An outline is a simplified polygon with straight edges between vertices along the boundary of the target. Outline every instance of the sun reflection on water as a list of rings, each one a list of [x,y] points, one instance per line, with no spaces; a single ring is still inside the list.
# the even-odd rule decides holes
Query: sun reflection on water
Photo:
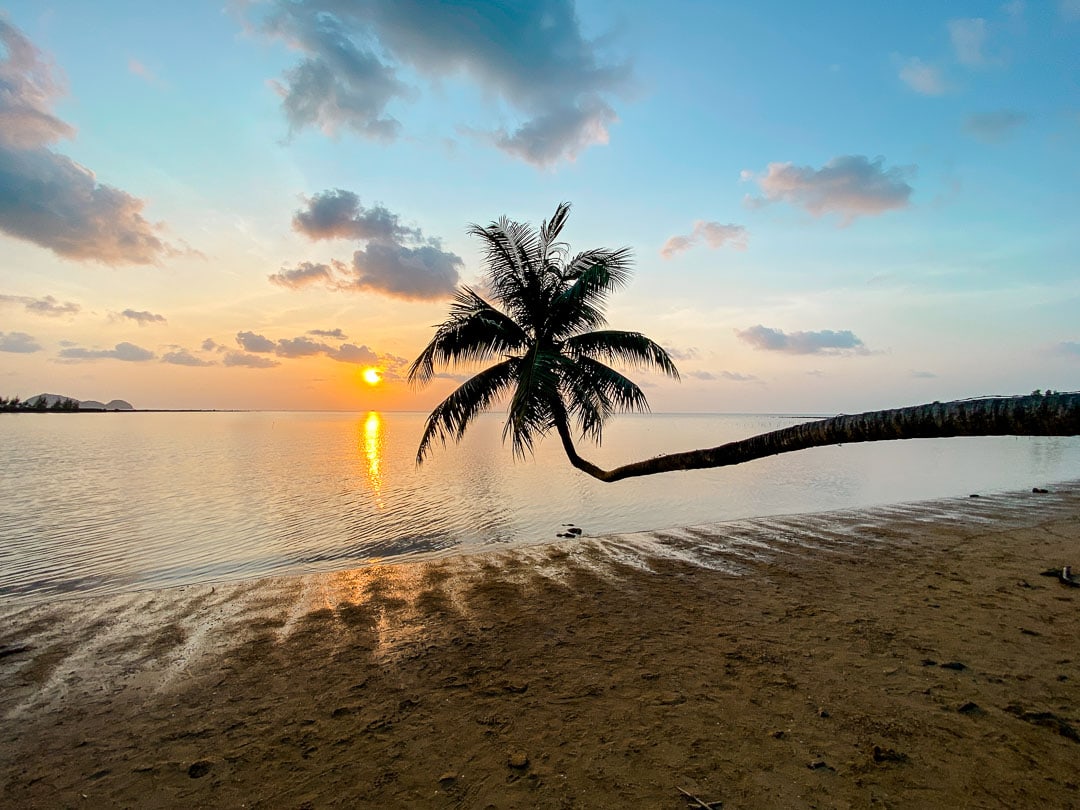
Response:
[[[383,451],[383,442],[382,419],[378,412],[372,411],[367,416],[363,426],[363,449],[367,462],[367,477],[369,485],[377,497],[381,493],[382,485],[382,473],[381,466]],[[377,499],[378,506],[383,507],[381,499]]]

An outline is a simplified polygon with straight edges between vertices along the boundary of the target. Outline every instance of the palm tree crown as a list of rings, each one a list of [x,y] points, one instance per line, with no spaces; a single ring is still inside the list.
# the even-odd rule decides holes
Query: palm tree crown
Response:
[[[557,240],[569,215],[570,203],[562,203],[538,231],[527,225],[502,218],[484,228],[473,224],[468,232],[484,241],[488,288],[497,307],[467,286],[456,292],[449,316],[409,369],[409,381],[421,385],[431,381],[437,368],[499,360],[462,384],[431,412],[416,455],[421,464],[435,440],[460,439],[475,416],[506,396],[510,397],[503,438],[510,437],[514,454],[524,457],[551,428],[558,430],[568,454],[573,453],[568,425],[575,424],[582,436],[601,442],[603,425],[613,413],[648,409],[642,389],[607,363],[613,362],[634,368],[653,368],[678,379],[676,366],[663,348],[640,333],[605,329],[604,305],[609,294],[627,283],[632,257],[629,248],[590,250],[571,256],[568,245]]]

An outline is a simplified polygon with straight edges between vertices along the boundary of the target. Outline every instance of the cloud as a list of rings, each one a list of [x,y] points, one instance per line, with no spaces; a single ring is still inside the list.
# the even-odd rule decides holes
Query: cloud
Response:
[[[1080,0],[1060,0],[1059,5],[1059,11],[1063,19],[1070,21],[1075,21],[1080,20]]]
[[[760,197],[747,196],[745,202],[752,207],[783,201],[802,208],[815,216],[835,213],[840,215],[842,224],[848,224],[858,217],[879,215],[887,211],[907,207],[913,189],[906,181],[914,172],[914,167],[884,168],[884,157],[871,160],[859,154],[835,157],[819,169],[786,163],[770,163],[765,174],[754,178],[764,194]]]
[[[279,366],[280,362],[267,357],[229,350],[226,353],[223,360],[223,364],[228,367],[267,368]]]
[[[1080,357],[1080,342],[1074,341],[1061,341],[1054,349],[1055,353],[1062,354],[1067,356]]]
[[[294,268],[288,269],[283,267],[279,272],[268,276],[270,282],[283,287],[296,290],[322,283],[332,288],[336,285],[335,277],[330,265],[320,263],[302,262]]]
[[[250,331],[237,332],[236,339],[237,343],[247,352],[264,353],[274,352],[275,348],[274,342],[267,338]]]
[[[1002,9],[1007,15],[1014,18],[1023,16],[1026,4],[1025,4],[1024,0],[1010,0],[1002,5]]]
[[[909,373],[911,377],[917,379],[934,379],[938,377],[938,375],[932,372],[923,370],[913,370]]]
[[[832,330],[810,331],[801,331],[788,333],[761,325],[757,325],[744,330],[736,330],[736,336],[756,349],[793,354],[840,354],[844,353],[867,354],[868,351],[862,341],[849,330],[836,331]]]
[[[341,340],[347,339],[347,337],[339,327],[331,330],[317,329],[308,330],[306,334],[329,338]]]
[[[288,358],[305,357],[325,353],[331,350],[326,344],[321,343],[302,336],[291,339],[279,339],[274,351],[279,356]]]
[[[120,313],[120,317],[136,321],[140,327],[150,324],[159,323],[168,323],[162,315],[149,312],[150,311],[137,311],[129,308],[124,310]]]
[[[337,349],[331,349],[326,352],[329,357],[340,362],[345,362],[366,365],[373,365],[378,363],[379,359],[375,352],[370,349],[365,345],[359,346],[352,344],[344,344]]]
[[[452,293],[459,283],[459,270],[464,264],[456,254],[443,251],[435,243],[411,249],[402,245],[371,242],[366,248],[354,252],[353,269],[356,275],[350,286],[363,290],[371,290],[406,300],[428,300],[444,298]]]
[[[128,69],[131,74],[138,77],[151,84],[157,83],[157,77],[148,67],[138,60],[134,58],[130,58],[128,62]]]
[[[12,332],[8,333],[0,332],[0,351],[12,353],[33,353],[41,350],[42,348],[31,335],[21,332]]]
[[[397,104],[415,99],[420,92],[401,78],[407,74],[440,86],[448,78],[461,78],[476,85],[485,97],[519,119],[515,127],[492,130],[487,134],[492,143],[512,155],[539,166],[575,159],[585,147],[608,141],[608,127],[617,117],[608,100],[628,90],[631,69],[625,64],[605,62],[600,44],[584,39],[572,0],[548,0],[509,4],[469,0],[453,3],[422,3],[417,0],[370,0],[364,3],[346,3],[341,0],[277,0],[259,27],[303,56],[276,84],[292,134],[312,126],[332,136],[345,129],[375,140],[388,141],[400,136],[403,127],[389,110]]]
[[[144,362],[154,359],[156,355],[151,351],[128,342],[120,342],[113,349],[105,350],[95,350],[78,347],[65,348],[60,351],[59,356],[67,360],[79,360],[112,359],[130,362]]]
[[[162,224],[148,222],[142,215],[146,203],[120,189],[99,182],[92,171],[47,147],[59,139],[73,137],[76,130],[52,114],[49,106],[63,92],[45,57],[20,31],[0,17],[0,53],[7,53],[0,63],[0,231],[48,249],[63,257],[109,264],[150,264],[180,252],[161,238]]]
[[[1028,119],[1027,115],[1019,112],[1008,110],[1001,110],[993,112],[972,114],[967,117],[964,123],[965,131],[977,138],[989,143],[1000,142],[1010,135],[1014,130],[1024,124]]]
[[[27,296],[0,295],[0,303],[13,303],[22,304],[26,312],[33,314],[52,317],[77,314],[81,309],[80,305],[73,302],[65,302],[61,303],[51,295],[47,295],[42,298],[35,298]]]
[[[959,63],[968,67],[982,67],[989,64],[990,60],[985,51],[988,34],[987,21],[983,18],[952,19],[947,25],[955,56]]]
[[[216,365],[213,361],[204,360],[193,355],[187,349],[182,348],[163,354],[162,362],[177,365],[195,367],[202,367]]]
[[[944,94],[948,89],[940,70],[936,67],[925,63],[917,57],[912,57],[903,63],[899,71],[899,78],[913,90],[924,95],[936,96]]]
[[[741,374],[737,372],[721,371],[720,376],[728,380],[736,382],[745,382],[756,381],[760,378],[754,375]]]
[[[699,350],[695,347],[684,348],[664,346],[665,351],[675,360],[688,360],[695,359],[700,355]]]
[[[567,105],[551,110],[528,121],[512,133],[502,130],[494,134],[494,143],[505,152],[538,166],[551,166],[562,160],[574,161],[577,155],[592,145],[606,145],[609,141],[609,127],[618,120],[615,111],[599,97],[587,97],[579,100],[577,105]]]
[[[212,338],[205,338],[201,345],[201,351],[211,351],[222,352],[227,351],[227,347],[220,345]]]
[[[442,250],[440,240],[425,236],[420,228],[403,226],[398,215],[379,205],[365,209],[356,193],[341,189],[334,189],[319,193],[308,199],[306,208],[294,213],[293,228],[313,239],[345,238],[366,241],[368,245],[354,252],[351,268],[336,259],[327,264],[302,263],[292,270],[285,269],[268,277],[272,283],[294,289],[321,283],[333,290],[372,290],[389,296],[412,300],[426,300],[442,298],[452,293],[459,283],[462,260],[454,253]]]
[[[314,240],[340,238],[358,240],[377,240],[389,242],[420,241],[424,238],[419,229],[402,226],[398,215],[379,205],[364,209],[357,194],[343,189],[333,189],[316,194],[307,201],[307,209],[298,211],[294,214],[293,229]]]
[[[247,353],[262,354],[273,354],[281,358],[291,359],[324,355],[336,361],[368,365],[375,365],[380,359],[376,353],[365,345],[358,346],[347,342],[336,348],[305,336],[279,339],[275,341],[250,331],[237,333],[237,342]],[[225,359],[225,365],[255,365],[259,367],[268,367],[252,363],[242,363],[235,357],[230,361],[230,355],[247,356],[239,352],[230,352]],[[329,336],[341,339],[345,338],[340,329],[335,329]],[[326,330],[312,330],[307,334],[319,334]]]
[[[661,254],[664,258],[669,259],[703,241],[707,243],[712,249],[717,249],[727,245],[737,250],[747,250],[749,234],[745,227],[741,225],[729,224],[725,225],[718,222],[709,222],[701,220],[697,220],[691,233],[687,235],[678,235],[670,237],[661,248]]]

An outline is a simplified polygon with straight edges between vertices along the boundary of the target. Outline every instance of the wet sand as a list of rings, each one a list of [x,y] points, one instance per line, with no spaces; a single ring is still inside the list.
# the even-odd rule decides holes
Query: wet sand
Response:
[[[248,807],[687,808],[721,801],[724,808],[872,807],[1080,807],[1080,591],[1039,573],[1052,566],[1080,565],[1080,483],[1027,493],[847,512],[754,520],[335,573],[54,602],[0,604],[0,793],[8,807]]]

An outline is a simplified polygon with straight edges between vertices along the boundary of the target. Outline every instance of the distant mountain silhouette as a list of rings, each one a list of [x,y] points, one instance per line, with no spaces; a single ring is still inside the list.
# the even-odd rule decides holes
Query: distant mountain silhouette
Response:
[[[24,401],[26,407],[34,408],[44,398],[47,408],[52,408],[56,403],[74,399],[79,405],[79,410],[112,411],[126,411],[135,410],[129,402],[119,399],[114,399],[106,403],[94,400],[78,400],[73,397],[48,393],[41,393]]]

